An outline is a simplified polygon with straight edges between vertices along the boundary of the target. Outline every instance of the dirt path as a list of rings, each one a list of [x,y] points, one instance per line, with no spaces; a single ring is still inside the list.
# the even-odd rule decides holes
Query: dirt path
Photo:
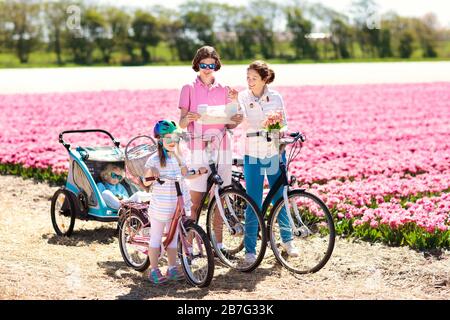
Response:
[[[422,253],[405,248],[393,248],[378,244],[373,245],[363,242],[355,242],[339,239],[332,258],[325,268],[316,274],[295,277],[275,263],[273,256],[268,255],[259,269],[251,274],[241,274],[220,266],[216,267],[214,280],[208,289],[193,288],[184,283],[170,284],[162,288],[156,287],[145,281],[142,274],[127,267],[121,257],[115,232],[115,224],[76,221],[74,236],[67,239],[56,236],[51,225],[49,210],[51,195],[58,188],[12,176],[0,176],[0,241],[2,249],[0,257],[0,299],[214,299],[448,299],[450,292],[450,252],[436,254]]]

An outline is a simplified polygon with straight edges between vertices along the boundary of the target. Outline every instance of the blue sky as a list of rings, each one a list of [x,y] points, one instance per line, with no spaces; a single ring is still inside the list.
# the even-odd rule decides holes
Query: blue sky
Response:
[[[450,27],[450,0],[376,0],[380,7],[381,14],[392,9],[401,15],[410,16],[422,16],[429,12],[433,12],[438,16],[439,20],[442,25]],[[174,8],[186,1],[182,0],[169,0],[165,1],[157,0],[94,0],[97,2],[106,2],[113,3],[116,5],[123,5],[144,7],[159,4],[163,4],[164,6]],[[318,2],[342,12],[347,12],[352,0],[309,0],[309,2]],[[234,5],[243,4],[248,1],[242,0],[218,0],[217,2],[227,3]]]

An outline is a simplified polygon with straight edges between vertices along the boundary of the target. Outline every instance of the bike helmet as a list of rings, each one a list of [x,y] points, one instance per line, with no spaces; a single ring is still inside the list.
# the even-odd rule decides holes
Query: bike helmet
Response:
[[[156,124],[154,128],[154,134],[155,138],[162,138],[164,135],[179,131],[179,129],[174,121],[166,120],[161,120],[156,123]]]

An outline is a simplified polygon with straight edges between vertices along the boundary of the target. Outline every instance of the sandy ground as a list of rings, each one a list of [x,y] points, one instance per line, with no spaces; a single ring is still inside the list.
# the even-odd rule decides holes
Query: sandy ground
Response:
[[[55,235],[50,220],[50,199],[57,187],[12,176],[0,176],[0,242],[2,248],[0,258],[0,299],[448,299],[450,292],[450,252],[417,252],[404,247],[388,247],[384,245],[338,239],[332,258],[321,272],[310,275],[294,276],[278,265],[271,254],[267,255],[261,266],[253,274],[242,274],[217,265],[211,287],[204,289],[194,288],[183,282],[157,287],[143,280],[144,275],[127,267],[121,257],[114,224],[76,221],[75,232],[71,238],[62,238]]]
[[[0,69],[0,93],[64,92],[101,90],[136,89],[180,89],[183,85],[192,81],[195,76],[194,71],[187,65],[181,66],[116,67],[92,67],[56,68],[8,69]],[[435,82],[450,81],[450,62],[379,62],[375,63],[355,63],[279,64],[273,65],[276,75],[275,86],[321,85],[350,84]],[[226,65],[217,74],[217,78],[224,84],[234,86],[246,86],[246,65]]]

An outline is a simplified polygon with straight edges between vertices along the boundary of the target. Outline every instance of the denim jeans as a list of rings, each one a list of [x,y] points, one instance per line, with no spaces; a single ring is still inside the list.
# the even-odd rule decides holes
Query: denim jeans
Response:
[[[253,199],[261,210],[263,199],[263,189],[265,174],[267,177],[271,189],[281,174],[279,167],[279,156],[277,155],[270,158],[261,159],[245,155],[244,160],[244,175],[246,183],[247,194]],[[256,249],[258,226],[257,219],[254,212],[248,206],[245,216],[245,234],[244,245],[247,253],[256,253]],[[289,224],[289,220],[285,208],[283,207],[278,216],[278,222],[280,226],[282,242],[285,243],[291,241],[293,237]],[[280,188],[273,198],[272,202],[273,206],[283,195],[283,188]],[[286,157],[284,152],[282,158],[283,162],[286,163]]]

